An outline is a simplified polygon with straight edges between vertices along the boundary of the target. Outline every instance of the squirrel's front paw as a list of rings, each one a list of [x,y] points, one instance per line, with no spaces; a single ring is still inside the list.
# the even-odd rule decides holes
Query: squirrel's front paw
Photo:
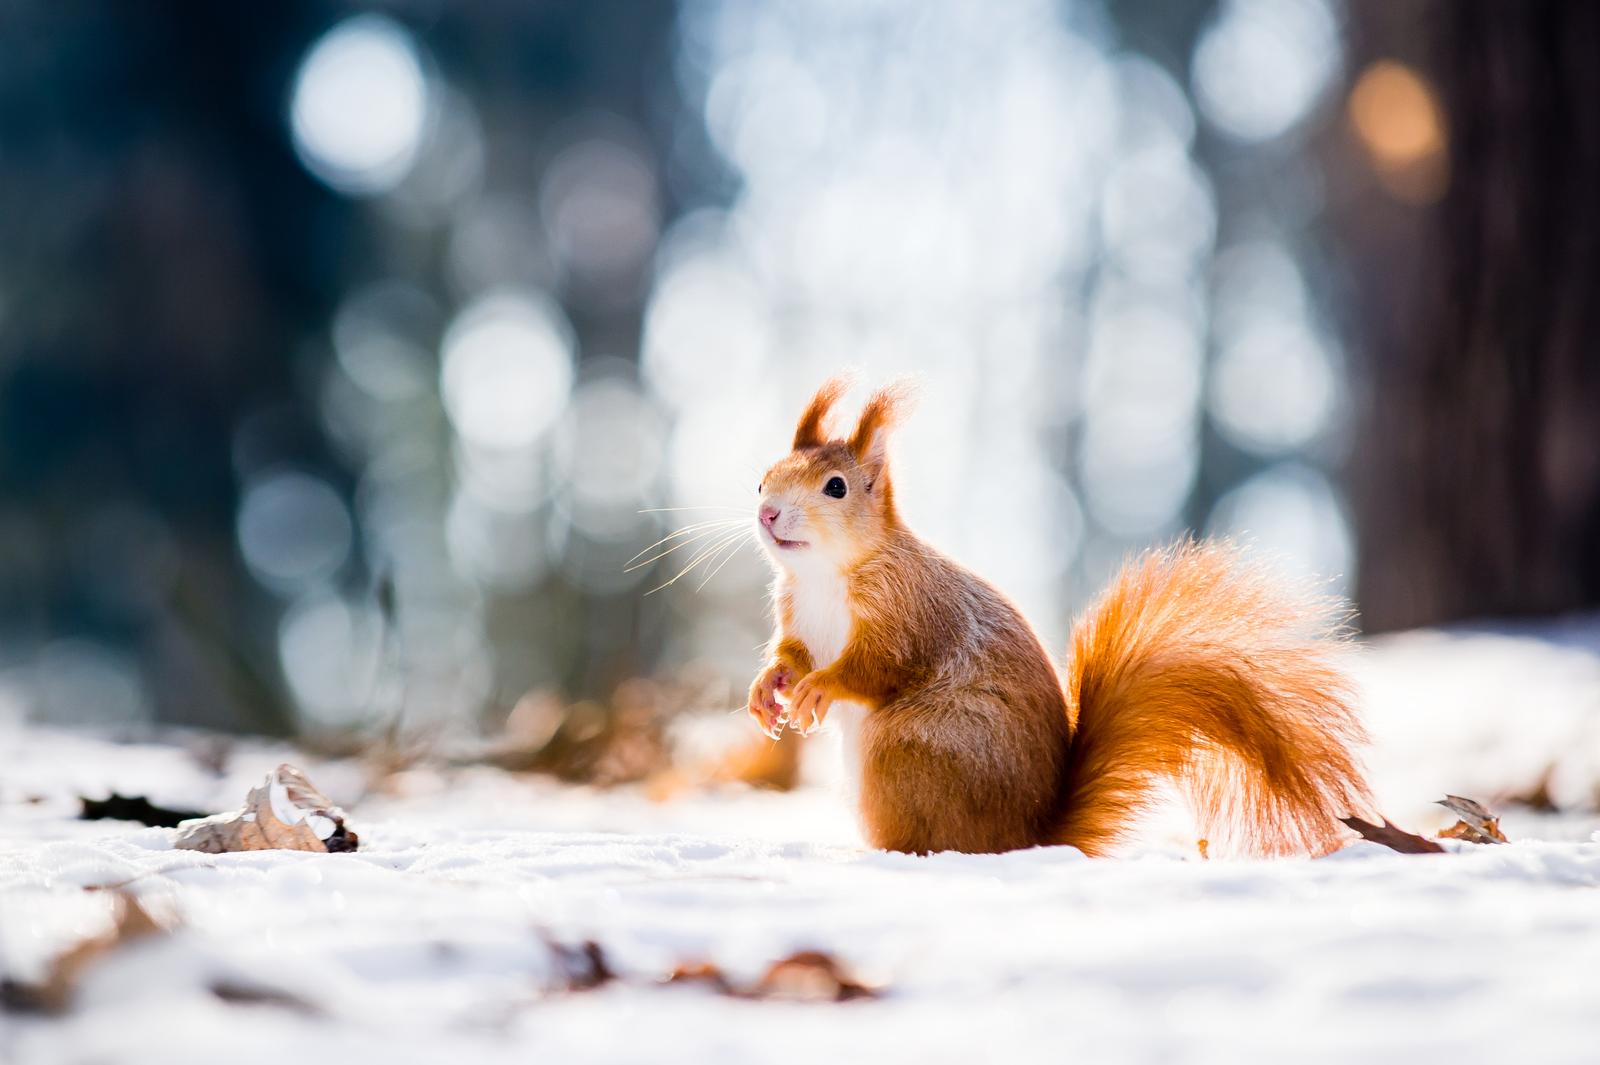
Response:
[[[821,726],[832,703],[836,697],[836,692],[823,671],[813,671],[797,683],[790,698],[788,717],[789,726],[804,734],[809,734]]]
[[[776,692],[783,690],[788,686],[791,676],[789,669],[781,664],[773,664],[763,671],[752,684],[748,699],[748,710],[763,732],[776,740],[780,734],[782,709],[776,699]]]

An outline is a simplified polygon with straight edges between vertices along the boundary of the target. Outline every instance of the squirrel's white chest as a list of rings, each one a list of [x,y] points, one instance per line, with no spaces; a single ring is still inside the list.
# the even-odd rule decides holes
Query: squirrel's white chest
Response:
[[[846,585],[843,579],[813,576],[790,585],[790,634],[806,645],[816,668],[825,668],[840,657],[849,638],[853,622]],[[852,805],[858,802],[863,757],[862,726],[868,708],[853,701],[839,700],[829,709],[828,724],[840,734],[844,789]]]
[[[812,657],[815,668],[821,669],[835,662],[844,650],[852,625],[846,582],[841,578],[818,575],[795,581],[789,588],[791,634],[805,644]]]

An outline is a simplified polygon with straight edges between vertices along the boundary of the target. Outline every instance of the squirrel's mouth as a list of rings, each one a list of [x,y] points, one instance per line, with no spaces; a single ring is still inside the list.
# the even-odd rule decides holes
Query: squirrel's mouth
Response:
[[[799,540],[787,540],[779,537],[768,528],[763,527],[768,538],[781,550],[796,550],[808,547],[808,542]]]

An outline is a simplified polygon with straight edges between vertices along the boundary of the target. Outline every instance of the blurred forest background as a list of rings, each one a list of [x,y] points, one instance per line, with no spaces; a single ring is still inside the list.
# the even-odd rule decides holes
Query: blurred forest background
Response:
[[[1591,297],[1600,266],[1600,8],[1590,4],[1351,0],[637,2],[164,4],[11,0],[0,7],[0,711],[55,722],[186,724],[324,739],[396,731],[479,737],[512,725],[532,753],[674,709],[739,707],[765,631],[764,565],[746,548],[714,575],[653,593],[687,551],[630,572],[627,560],[678,525],[752,504],[758,472],[784,449],[801,402],[828,373],[920,374],[925,396],[898,447],[902,493],[912,524],[1015,596],[1052,643],[1125,553],[1187,530],[1239,534],[1355,599],[1367,630],[1559,612],[1600,604],[1600,307]]]

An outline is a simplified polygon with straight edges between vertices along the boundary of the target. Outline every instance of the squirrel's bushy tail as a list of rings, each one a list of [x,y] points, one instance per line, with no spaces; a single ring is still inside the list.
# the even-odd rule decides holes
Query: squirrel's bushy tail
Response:
[[[1364,739],[1347,681],[1330,656],[1341,646],[1322,609],[1284,591],[1280,579],[1245,565],[1232,545],[1190,542],[1131,562],[1074,628],[1072,656],[1063,685],[1074,725],[1063,816],[1055,839],[1096,855],[1111,850],[1166,783],[1176,784],[1191,800],[1205,839],[1250,854],[1320,853],[1335,847],[1341,828],[1338,818],[1364,809],[1368,794],[1353,747]]]

